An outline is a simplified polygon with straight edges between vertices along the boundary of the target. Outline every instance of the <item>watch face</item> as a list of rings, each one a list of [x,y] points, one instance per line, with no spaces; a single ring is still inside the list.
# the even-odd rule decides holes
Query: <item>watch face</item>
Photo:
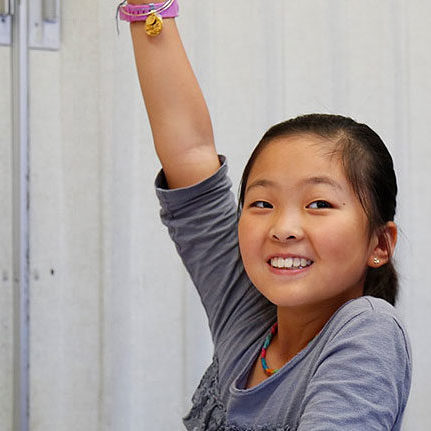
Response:
[[[145,29],[146,33],[150,36],[155,36],[159,35],[162,30],[163,26],[163,21],[161,16],[157,14],[153,13],[148,16],[145,23]]]

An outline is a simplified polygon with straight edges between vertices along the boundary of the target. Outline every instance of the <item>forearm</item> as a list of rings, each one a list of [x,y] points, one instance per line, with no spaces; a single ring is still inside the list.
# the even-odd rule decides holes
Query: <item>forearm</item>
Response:
[[[167,177],[169,186],[173,188],[190,185],[211,175],[218,168],[219,164],[214,145],[211,121],[205,101],[182,44],[174,19],[165,19],[163,30],[158,36],[150,37],[145,32],[145,24],[141,22],[130,23],[136,63],[140,84],[151,126],[156,150]]]

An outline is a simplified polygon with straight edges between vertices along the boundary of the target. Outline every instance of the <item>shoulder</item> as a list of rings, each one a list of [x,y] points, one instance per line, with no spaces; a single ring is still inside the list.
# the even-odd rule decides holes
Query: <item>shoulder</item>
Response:
[[[409,338],[404,324],[397,310],[391,304],[381,299],[367,296],[347,302],[338,310],[327,324],[328,338],[327,348],[332,351],[334,349],[341,349],[350,357],[378,357],[376,363],[383,362],[401,367],[411,368],[411,350]]]
[[[395,308],[383,300],[366,296],[350,301],[342,306],[332,317],[321,333],[321,347],[303,403],[304,408],[299,429],[327,430],[350,429],[365,429],[369,430],[398,429],[408,398],[411,382],[411,356],[407,333]]]
[[[366,330],[370,330],[374,333],[382,332],[383,328],[391,327],[408,342],[408,337],[406,328],[396,308],[386,301],[382,299],[369,296],[365,296],[352,300],[343,305],[333,316],[330,323],[337,330],[362,327]]]
[[[391,316],[397,320],[401,320],[395,307],[383,299],[370,296],[363,296],[356,299],[347,302],[339,308],[340,309],[336,312],[340,317],[349,315],[351,316],[358,315],[365,312],[369,312],[373,314]]]

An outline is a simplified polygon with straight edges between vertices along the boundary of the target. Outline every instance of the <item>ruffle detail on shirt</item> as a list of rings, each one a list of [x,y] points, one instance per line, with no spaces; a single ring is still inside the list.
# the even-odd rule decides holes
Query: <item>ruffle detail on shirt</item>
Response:
[[[188,431],[294,431],[294,427],[283,425],[279,426],[271,424],[266,425],[244,426],[230,425],[226,424],[226,410],[221,400],[218,380],[219,366],[217,358],[214,357],[212,364],[209,366],[201,380],[199,385],[192,398],[192,402],[193,406],[187,416],[183,418],[183,422]]]
[[[226,410],[221,400],[219,389],[218,372],[219,368],[216,356],[202,378],[199,385],[192,398],[192,402],[193,406],[187,416],[183,418],[183,422],[187,429],[193,431],[223,431],[228,429],[225,426],[226,414]]]
[[[289,426],[284,426],[264,425],[259,425],[252,427],[240,427],[233,425],[228,425],[223,428],[223,431],[294,431],[294,429]]]

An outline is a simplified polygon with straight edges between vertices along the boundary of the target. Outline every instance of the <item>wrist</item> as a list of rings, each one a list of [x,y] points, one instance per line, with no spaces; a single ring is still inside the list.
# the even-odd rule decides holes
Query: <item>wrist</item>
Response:
[[[119,14],[120,19],[130,23],[140,21],[145,21],[145,31],[148,36],[156,36],[160,34],[163,28],[163,18],[174,18],[178,16],[179,9],[177,0],[166,0],[160,3],[154,3],[152,2],[148,3],[147,0],[130,0],[133,1],[139,2],[139,4],[134,4],[124,0],[117,8],[117,14]],[[145,4],[141,1],[146,1]]]

